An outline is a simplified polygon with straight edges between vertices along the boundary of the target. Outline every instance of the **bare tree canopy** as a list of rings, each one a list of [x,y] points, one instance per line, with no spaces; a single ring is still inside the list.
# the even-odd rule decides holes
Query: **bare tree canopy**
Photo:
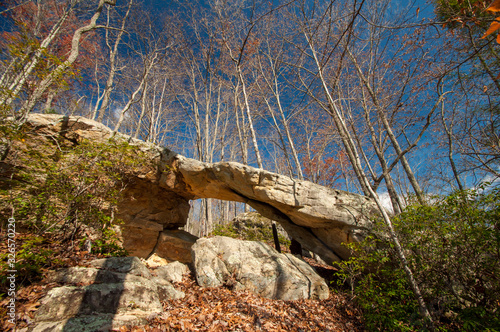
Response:
[[[82,115],[99,121],[124,134],[170,148],[202,162],[234,161],[324,185],[370,196],[376,201],[402,266],[418,302],[421,314],[432,329],[432,318],[392,222],[412,204],[429,205],[431,194],[447,194],[489,183],[497,184],[500,173],[500,75],[498,2],[433,0],[429,3],[424,1],[366,0],[203,1],[75,0],[8,0],[1,3],[0,74],[0,119],[15,118],[20,125],[30,112]],[[194,204],[196,217],[202,221],[197,235],[208,235],[215,226],[246,207],[205,199]]]

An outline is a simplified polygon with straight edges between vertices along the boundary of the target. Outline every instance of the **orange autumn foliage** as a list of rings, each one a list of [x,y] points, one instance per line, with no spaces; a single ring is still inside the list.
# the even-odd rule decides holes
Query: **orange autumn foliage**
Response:
[[[486,38],[488,36],[499,29],[500,29],[500,16],[493,21],[488,29],[482,37],[482,39]],[[500,12],[500,0],[494,0],[492,4],[486,10],[493,13]],[[497,43],[499,43],[500,45],[500,34],[499,34],[496,39]]]

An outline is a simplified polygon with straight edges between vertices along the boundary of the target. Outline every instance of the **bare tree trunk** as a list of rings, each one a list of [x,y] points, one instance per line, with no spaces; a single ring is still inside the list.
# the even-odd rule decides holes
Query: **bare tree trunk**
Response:
[[[345,124],[342,119],[341,113],[338,111],[325,79],[323,76],[323,69],[321,64],[319,61],[316,50],[313,45],[312,42],[306,32],[303,33],[307,41],[310,50],[311,50],[314,61],[317,68],[320,81],[324,92],[328,101],[328,109],[339,132],[340,136],[356,175],[365,195],[370,196],[372,192],[366,187],[367,183],[363,180],[364,174],[363,168],[359,156],[356,152],[355,144]]]
[[[235,89],[234,98],[234,109],[239,140],[242,157],[243,164],[248,165],[248,151],[247,142],[246,127],[244,121],[244,117],[241,118],[242,123],[240,123],[240,119],[239,112],[240,107],[238,99],[239,81]]]
[[[93,114],[93,120],[98,116],[97,120],[100,122],[103,120],[105,112],[109,105],[110,101],[110,97],[114,87],[114,79],[116,72],[116,57],[118,53],[118,47],[121,41],[122,36],[125,31],[125,27],[126,21],[129,15],[133,2],[133,0],[130,0],[128,8],[126,13],[122,20],[121,28],[118,33],[113,47],[112,49],[109,43],[109,34],[106,30],[106,44],[108,47],[110,54],[110,67],[108,76],[105,87],[103,93],[102,102],[98,111]],[[108,13],[108,19],[107,26],[109,26],[109,10]]]
[[[254,129],[253,122],[250,109],[246,87],[241,70],[241,69],[238,65],[237,68],[238,76],[242,85],[242,89],[244,100],[246,113],[250,131],[252,139],[253,146],[257,161],[258,167],[263,170],[263,165],[258,146],[256,134]]]
[[[332,97],[328,86],[323,76],[323,68],[318,59],[316,50],[309,37],[305,31],[304,33],[317,68],[318,75],[329,104],[331,114],[334,119],[339,131],[345,148],[351,161],[353,167],[364,190],[366,190],[367,195],[373,198],[378,208],[389,231],[390,236],[395,246],[401,264],[418,302],[421,315],[427,323],[429,323],[433,329],[433,321],[419,287],[414,277],[398,238],[395,232],[390,218],[382,204],[378,196],[372,188],[370,183],[362,167],[361,162],[354,143],[345,122],[342,114],[338,109]]]
[[[377,139],[375,130],[371,122],[368,109],[365,104],[364,111],[365,117],[365,121],[369,129],[370,133],[370,140],[371,142],[380,164],[383,172],[383,177],[386,183],[386,187],[390,198],[394,213],[397,214],[401,213],[402,209],[402,204],[399,198],[399,196],[395,188],[392,178],[388,169],[387,163],[383,152],[381,148],[381,143]],[[378,185],[379,184],[375,184],[375,190]]]
[[[204,232],[205,232],[205,235],[209,235],[213,227],[213,225],[212,204],[213,200],[210,198],[206,198],[205,200],[204,198],[205,204],[205,220],[206,220]]]
[[[390,125],[386,115],[379,102],[377,97],[365,75],[363,73],[356,59],[350,50],[348,45],[346,49],[352,61],[355,66],[359,76],[364,85],[372,99],[373,102],[377,110],[377,113],[382,122],[388,136],[396,153],[400,158],[401,163],[414,190],[416,196],[420,203],[421,204],[425,204],[423,193],[411,167],[408,162],[406,157]]]
[[[99,108],[99,106],[105,94],[101,94],[98,70],[98,63],[96,60],[94,72],[95,80],[95,81],[97,89],[96,93],[97,99],[92,111],[92,107],[89,107],[89,115],[91,119],[95,119]],[[91,100],[93,99],[93,95],[92,94]]]
[[[146,103],[147,97],[148,83],[146,80],[144,87],[144,89],[141,100],[141,112],[138,121],[137,126],[134,136],[137,140],[139,134],[143,118],[145,114],[146,110]]]
[[[445,119],[444,106],[444,102],[442,103],[441,112],[441,119],[445,133],[446,133],[448,146],[448,157],[456,183],[457,183],[459,190],[463,191],[465,189],[464,188],[459,176],[458,170],[457,170],[453,155],[453,134],[451,129],[447,124]],[[453,123],[454,117],[452,117],[451,122],[451,126],[453,126]]]
[[[261,158],[256,135],[253,123],[249,102],[246,86],[242,71],[241,64],[242,56],[244,49],[245,41],[240,50],[240,56],[238,60],[234,55],[232,50],[224,36],[223,37],[224,43],[229,53],[230,58],[235,64],[235,68],[238,81],[238,87],[240,83],[241,84],[246,114],[252,139],[252,143],[256,157],[258,168],[263,169],[262,159]],[[251,29],[250,29],[246,37],[247,38],[249,37]]]
[[[279,78],[276,69],[278,60],[273,60],[269,54],[266,54],[270,66],[272,77],[271,76],[272,82],[267,77],[265,71],[259,58],[260,72],[265,81],[268,88],[272,93],[274,95],[281,118],[282,123],[295,165],[295,168],[298,178],[302,180],[304,179],[302,169],[294,143],[294,141],[291,135],[289,127],[281,102],[279,83]],[[276,121],[273,110],[267,99],[265,99],[266,104],[271,114],[281,140],[282,141],[285,157],[288,162],[288,154],[286,146],[282,137],[282,134]],[[269,50],[269,40],[266,40]]]
[[[147,133],[144,139],[146,141],[152,142],[153,131],[152,130],[154,127],[155,118],[156,110],[157,105],[156,107],[157,84],[154,84],[153,93],[153,98],[151,102],[151,110],[149,113],[149,124],[147,127]],[[160,97],[160,106],[162,102],[162,97]]]
[[[298,178],[301,180],[304,180],[301,164],[299,160],[297,151],[294,144],[292,136],[289,129],[288,122],[286,118],[278,95],[278,108],[280,112],[282,119],[283,125],[285,129],[285,131],[290,147],[293,158],[296,166],[296,170]],[[276,83],[276,89],[277,87],[277,80]]]
[[[366,181],[371,194],[375,201],[387,227],[392,240],[395,246],[399,259],[414,293],[419,305],[420,314],[428,324],[430,324],[432,330],[434,330],[434,325],[432,317],[429,312],[425,301],[423,297],[417,282],[416,281],[410,268],[405,254],[393,227],[392,222],[381,202],[378,196],[369,185],[368,180],[365,176],[364,179]]]
[[[163,83],[162,91],[160,96],[160,100],[157,107],[155,101],[153,101],[151,116],[149,125],[148,134],[148,141],[153,143],[156,144],[157,140],[158,133],[156,129],[158,126],[158,122],[160,121],[159,117],[163,106],[165,94],[167,83],[167,75],[165,75],[165,79]],[[156,92],[155,95],[156,97]]]
[[[204,120],[205,130],[204,147],[205,145],[204,156],[204,161],[210,162],[212,158],[210,154],[210,144],[211,140],[210,125],[211,103],[212,87],[212,81],[209,77],[209,82],[205,88],[205,118]],[[205,235],[208,235],[210,233],[213,223],[212,204],[213,202],[211,198],[206,198],[204,206],[205,206],[205,221],[206,219],[205,228]],[[212,135],[216,135],[215,131]]]
[[[47,36],[41,43],[34,53],[28,52],[22,60],[15,59],[4,73],[0,79],[0,86],[7,86],[6,89],[8,93],[6,96],[0,96],[0,106],[4,106],[9,107],[19,93],[28,78],[38,63],[43,53],[51,43],[57,35],[72,9],[72,8],[66,10],[59,20],[56,22]],[[23,62],[28,61],[21,70],[9,84],[8,80],[10,71],[14,69],[18,64],[24,63]]]
[[[47,96],[47,97],[44,108],[44,112],[47,113],[51,112],[53,99],[55,95],[55,93],[54,92],[50,92]]]
[[[140,82],[140,84],[135,90],[132,94],[127,103],[121,110],[119,119],[114,128],[113,132],[113,136],[117,133],[121,126],[125,118],[125,114],[129,110],[131,106],[138,102],[140,100],[136,100],[137,95],[138,95],[142,92],[144,80]]]
[[[111,5],[115,5],[116,0],[100,0],[95,13],[90,20],[89,24],[76,30],[73,36],[72,41],[70,54],[66,60],[55,68],[37,87],[28,101],[22,106],[20,117],[20,122],[23,122],[26,117],[32,110],[45,91],[53,84],[54,80],[58,77],[75,62],[78,57],[79,53],[80,40],[84,34],[97,28],[99,28],[96,23],[100,15],[105,4]]]
[[[264,100],[267,106],[274,123],[274,126],[279,137],[279,139],[281,143],[281,148],[283,151],[285,159],[287,164],[288,172],[290,177],[293,177],[293,170],[290,163],[289,159],[288,150],[282,133],[279,125],[276,119],[273,108],[266,97],[264,97]],[[276,168],[278,168],[277,160],[275,160]]]
[[[144,87],[147,83],[148,78],[151,70],[155,63],[158,53],[155,52],[151,59],[145,61],[145,66],[141,80],[139,85],[132,94],[127,103],[120,112],[120,116],[118,121],[113,131],[113,136],[117,133],[123,122],[125,118],[125,115],[133,104],[137,103],[140,99],[136,100],[137,95],[141,94],[141,99],[144,92]]]

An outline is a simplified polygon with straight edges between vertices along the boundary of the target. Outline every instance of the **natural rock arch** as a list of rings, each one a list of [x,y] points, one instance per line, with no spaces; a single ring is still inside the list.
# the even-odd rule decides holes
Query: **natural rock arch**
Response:
[[[134,172],[135,176],[123,193],[123,199],[118,203],[117,216],[125,222],[121,227],[124,246],[134,256],[146,257],[155,252],[161,256],[172,255],[183,258],[170,260],[188,260],[190,242],[194,242],[195,238],[177,229],[186,223],[189,210],[189,200],[201,198],[210,198],[247,203],[264,216],[280,223],[287,232],[307,249],[316,253],[327,263],[349,258],[350,252],[341,243],[346,242],[355,242],[361,240],[371,228],[371,217],[377,214],[377,207],[369,197],[324,187],[307,181],[303,181],[234,162],[205,163],[179,155],[169,150],[122,135],[118,135],[118,139],[125,139],[150,155],[158,164],[157,172]],[[60,135],[75,141],[86,139],[102,143],[113,136],[112,130],[100,123],[81,117],[70,117],[58,115],[31,114],[26,124],[47,135]],[[161,249],[165,243],[174,244],[174,249]]]
[[[264,216],[280,223],[291,237],[296,239],[306,248],[316,253],[328,263],[348,258],[351,252],[341,244],[361,240],[372,225],[371,219],[377,212],[374,202],[367,197],[325,187],[306,181],[299,180],[234,162],[205,163],[194,160],[164,149],[160,165],[161,175],[159,182],[160,187],[170,190],[187,199],[210,198],[247,203]]]

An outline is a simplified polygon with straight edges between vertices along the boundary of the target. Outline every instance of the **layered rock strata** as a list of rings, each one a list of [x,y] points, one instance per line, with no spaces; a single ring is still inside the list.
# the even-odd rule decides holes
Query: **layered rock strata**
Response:
[[[350,252],[341,244],[360,241],[372,227],[371,218],[378,213],[373,199],[364,196],[324,187],[307,181],[301,181],[285,176],[233,162],[205,163],[185,157],[165,149],[162,154],[160,186],[171,190],[188,199],[211,198],[247,203],[264,216],[280,223],[289,235],[301,243],[305,248],[316,253],[325,261],[329,263],[349,258]]]

